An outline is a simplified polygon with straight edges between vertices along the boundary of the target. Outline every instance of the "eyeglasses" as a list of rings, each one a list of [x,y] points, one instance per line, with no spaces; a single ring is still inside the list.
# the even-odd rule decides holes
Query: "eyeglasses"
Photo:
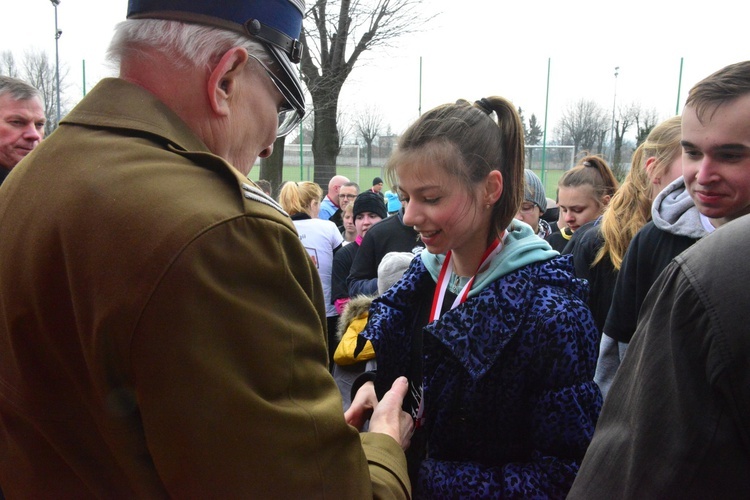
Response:
[[[534,209],[538,206],[534,203],[522,203],[522,204],[519,209],[519,212],[524,213],[530,213],[534,211]]]
[[[251,54],[247,54],[252,58],[259,63],[271,80],[274,85],[284,98],[284,102],[278,112],[278,119],[277,138],[285,136],[297,127],[304,117],[305,111],[304,105],[297,100],[294,94],[274,72],[262,61],[257,57]]]

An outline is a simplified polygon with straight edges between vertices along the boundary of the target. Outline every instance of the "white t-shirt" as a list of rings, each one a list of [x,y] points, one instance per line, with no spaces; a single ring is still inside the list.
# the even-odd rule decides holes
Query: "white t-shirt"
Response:
[[[715,229],[715,228],[709,218],[702,214],[702,213],[698,215],[700,215],[700,219],[703,227],[706,231],[708,233],[712,233]]]
[[[315,264],[321,278],[326,306],[326,315],[329,317],[338,315],[335,306],[331,303],[331,289],[333,250],[343,243],[343,238],[334,222],[321,219],[304,219],[293,221],[303,245]]]

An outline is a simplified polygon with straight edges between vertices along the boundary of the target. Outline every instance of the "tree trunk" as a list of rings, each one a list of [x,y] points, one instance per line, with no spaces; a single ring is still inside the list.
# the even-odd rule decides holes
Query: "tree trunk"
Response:
[[[367,155],[366,162],[367,166],[370,167],[372,166],[372,140],[368,141],[366,141],[366,157]]]
[[[272,196],[276,198],[283,179],[284,148],[285,144],[285,137],[276,138],[272,155],[266,158],[261,158],[260,163],[259,179],[263,179],[267,180],[271,183],[272,191]]]
[[[314,182],[320,185],[326,193],[329,180],[336,174],[336,165],[337,157],[340,151],[339,138],[336,119],[338,95],[334,96],[329,94],[317,100],[313,94],[315,114],[315,125],[312,143],[312,150],[314,157]],[[316,103],[323,101],[324,105],[320,106]]]

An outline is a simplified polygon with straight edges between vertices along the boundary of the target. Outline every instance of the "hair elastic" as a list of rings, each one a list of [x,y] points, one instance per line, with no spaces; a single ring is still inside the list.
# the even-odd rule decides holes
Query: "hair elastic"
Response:
[[[490,115],[493,111],[492,107],[489,101],[485,98],[481,98],[480,100],[475,101],[475,105],[476,105],[483,111],[488,115]]]

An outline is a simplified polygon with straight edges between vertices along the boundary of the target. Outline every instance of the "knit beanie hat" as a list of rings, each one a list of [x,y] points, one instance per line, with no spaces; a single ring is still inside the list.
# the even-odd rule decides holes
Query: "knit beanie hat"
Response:
[[[547,201],[545,191],[541,181],[537,175],[532,171],[528,169],[525,169],[525,186],[524,201],[535,203],[540,208],[542,212],[546,211]]]
[[[383,180],[379,177],[374,177],[372,185],[374,186],[378,184],[383,184]]]
[[[377,280],[378,292],[380,295],[386,291],[399,280],[408,268],[414,256],[412,252],[388,252],[382,259],[378,267],[378,276]]]
[[[353,215],[356,220],[358,214],[366,212],[371,212],[378,215],[384,220],[388,215],[383,199],[377,194],[371,191],[364,191],[357,196],[354,202],[353,211]]]

